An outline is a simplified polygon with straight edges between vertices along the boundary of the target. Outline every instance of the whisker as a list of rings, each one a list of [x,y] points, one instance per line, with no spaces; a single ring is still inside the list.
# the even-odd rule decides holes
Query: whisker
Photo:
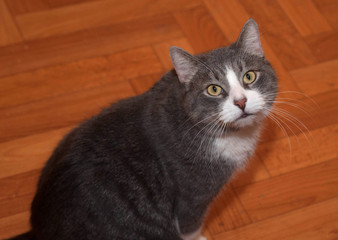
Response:
[[[283,104],[291,106],[298,109],[299,110],[300,110],[306,114],[309,118],[312,118],[311,114],[307,111],[301,107],[302,106],[294,103],[293,103],[282,101],[265,101],[268,102],[272,102],[276,104],[274,105],[279,104]]]
[[[286,130],[282,124],[281,124],[276,116],[273,116],[273,114],[271,111],[269,115],[266,116],[269,118],[275,123],[277,124],[284,134],[287,138],[289,147],[289,154],[290,158],[289,160],[291,163],[292,155],[292,148],[290,138]]]
[[[314,104],[315,104],[318,108],[319,106],[315,100],[306,94],[301,92],[295,91],[281,91],[277,92],[277,95],[280,94],[296,94],[301,95],[307,98],[308,99]],[[267,96],[272,96],[276,94],[274,94],[264,94]]]
[[[184,135],[183,134],[182,140],[183,140],[189,131],[194,127],[208,119],[209,119],[218,115],[220,113],[216,113],[214,114],[213,114],[203,119],[196,123],[188,129]]]
[[[276,109],[276,107],[273,111],[277,114],[290,122],[299,129],[304,136],[307,140],[310,145],[312,145],[311,144],[307,136],[303,130],[304,129],[300,128],[303,127],[311,137],[313,140],[313,137],[311,133],[307,127],[306,127],[304,123],[303,123],[297,118],[285,110],[281,109]],[[300,127],[296,124],[299,124],[301,127]]]

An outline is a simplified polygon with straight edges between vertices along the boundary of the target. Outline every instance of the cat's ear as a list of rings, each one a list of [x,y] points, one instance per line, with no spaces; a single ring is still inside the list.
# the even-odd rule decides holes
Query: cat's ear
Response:
[[[259,31],[257,24],[253,19],[249,19],[245,24],[243,27],[239,37],[236,43],[236,46],[242,48],[245,52],[262,57],[264,57],[264,54],[260,40]]]
[[[197,63],[193,56],[184,50],[180,48],[176,47],[171,47],[170,50],[170,56],[175,69],[179,79],[181,83],[189,83],[197,72],[198,68]]]

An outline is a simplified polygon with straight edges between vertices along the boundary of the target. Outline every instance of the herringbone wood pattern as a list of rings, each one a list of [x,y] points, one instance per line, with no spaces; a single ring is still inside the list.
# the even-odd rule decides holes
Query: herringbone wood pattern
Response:
[[[304,239],[311,240],[338,239],[338,158],[337,154],[338,108],[338,85],[336,79],[338,68],[338,0],[333,0],[108,0],[0,0],[0,239],[29,230],[29,209],[41,169],[55,146],[65,133],[77,124],[116,100],[145,92],[166,71],[172,68],[168,53],[169,46],[179,46],[193,53],[198,53],[229,44],[235,40],[245,21],[251,17],[258,22],[266,55],[276,70],[280,80],[280,93],[275,107],[279,115],[278,125],[269,119],[265,126],[265,131],[255,156],[250,162],[249,166],[233,180],[214,202],[207,217],[204,233],[211,240],[247,239],[286,240]]]

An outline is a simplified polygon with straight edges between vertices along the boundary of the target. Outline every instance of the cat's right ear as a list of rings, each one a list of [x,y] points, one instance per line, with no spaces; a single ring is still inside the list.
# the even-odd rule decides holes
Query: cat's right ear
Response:
[[[180,48],[176,47],[171,47],[170,50],[170,56],[176,72],[180,81],[181,82],[186,84],[189,83],[197,72],[198,71],[198,67],[195,60],[193,56],[184,50]]]

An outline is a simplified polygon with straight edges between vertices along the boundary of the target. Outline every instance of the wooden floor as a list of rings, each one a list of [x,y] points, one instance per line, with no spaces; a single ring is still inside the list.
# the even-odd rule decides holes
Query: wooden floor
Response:
[[[295,240],[302,239],[311,240],[338,239],[338,143],[337,139],[338,123],[338,0],[161,0],[0,0],[0,239],[29,230],[29,210],[41,169],[55,146],[64,134],[84,119],[89,117],[111,102],[144,92],[166,71],[171,68],[168,52],[169,46],[177,45],[195,54],[228,44],[235,40],[246,20],[252,17],[258,22],[266,55],[278,73],[280,84],[280,91],[274,117],[278,117],[278,124],[270,120],[266,123],[264,135],[256,154],[245,171],[237,176],[214,202],[208,215],[204,231],[209,240]]]

